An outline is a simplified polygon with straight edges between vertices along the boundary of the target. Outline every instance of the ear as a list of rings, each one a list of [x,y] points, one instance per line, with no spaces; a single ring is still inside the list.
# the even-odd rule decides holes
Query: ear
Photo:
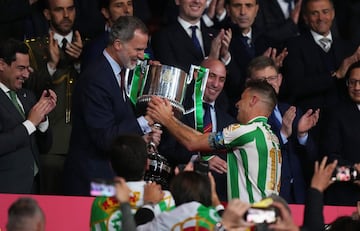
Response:
[[[101,8],[101,12],[103,16],[106,20],[109,20],[110,16],[108,11],[109,10],[105,8]]]
[[[5,65],[6,65],[5,61],[1,58],[0,59],[0,71],[4,71]]]
[[[49,9],[45,9],[44,8],[43,13],[47,21],[50,21],[51,19],[50,13]]]
[[[122,49],[123,43],[123,42],[118,39],[116,39],[113,44],[114,48],[118,51]]]
[[[250,102],[249,100],[249,105],[250,107],[254,107],[260,99],[259,98],[257,95],[252,95]]]
[[[180,4],[180,0],[175,0],[175,3],[178,7]]]

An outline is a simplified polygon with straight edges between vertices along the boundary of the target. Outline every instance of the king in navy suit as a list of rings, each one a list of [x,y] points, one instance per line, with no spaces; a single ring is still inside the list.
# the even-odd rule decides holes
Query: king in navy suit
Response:
[[[75,195],[89,195],[90,189],[90,182],[94,179],[98,178],[103,179],[113,179],[114,173],[110,166],[109,159],[106,152],[112,142],[118,135],[127,134],[134,134],[143,135],[152,131],[147,120],[142,116],[137,118],[133,110],[132,105],[125,93],[121,72],[127,68],[132,69],[136,66],[138,59],[143,59],[148,40],[148,31],[145,25],[137,18],[130,16],[121,16],[113,25],[109,39],[110,43],[104,51],[102,56],[88,67],[81,75],[75,89],[73,97],[73,127],[71,135],[69,151],[64,170],[65,178],[65,193]],[[159,132],[157,137],[153,137],[154,143],[159,142],[160,136]],[[144,138],[148,138],[147,134]]]

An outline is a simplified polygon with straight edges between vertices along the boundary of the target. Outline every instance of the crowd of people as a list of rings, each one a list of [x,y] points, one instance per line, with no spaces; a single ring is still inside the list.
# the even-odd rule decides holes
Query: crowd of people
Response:
[[[250,205],[272,195],[281,196],[287,203],[306,204],[307,209],[311,203],[355,206],[360,199],[360,163],[359,151],[360,111],[360,48],[359,29],[354,25],[357,19],[356,1],[316,0],[197,0],[153,1],[119,0],[80,1],[76,0],[0,1],[0,135],[0,192],[90,196],[90,183],[96,179],[115,180],[118,190],[131,191],[130,208],[120,205],[122,212],[135,218],[134,223],[124,224],[128,228],[168,230],[176,224],[184,229],[186,217],[199,217],[193,222],[209,229],[246,228],[255,224],[241,220]],[[194,65],[209,71],[199,95],[200,73],[188,83],[181,100],[185,113],[181,118],[167,95],[152,96],[145,110],[140,111],[129,94],[128,70],[139,70],[140,63],[151,66],[164,65],[179,69],[188,74]],[[117,200],[112,197],[97,197],[92,210],[92,230],[105,230],[108,224],[118,225],[119,203],[129,201],[119,196]],[[169,165],[168,188],[144,181],[145,173],[153,163],[147,161],[149,143]],[[288,225],[288,230],[299,230],[292,222],[291,216],[281,203],[273,202],[282,220],[269,226],[276,230]],[[210,173],[204,177],[198,171],[175,173],[175,169],[196,161],[205,162]],[[322,217],[305,215],[303,229],[318,230],[312,227],[324,227]],[[101,204],[110,202],[114,205],[112,219],[101,213]],[[167,13],[154,9],[158,3],[165,6]],[[338,169],[348,175],[344,177],[333,176]],[[352,7],[351,11],[345,21],[344,10]],[[230,202],[225,211],[219,201]]]

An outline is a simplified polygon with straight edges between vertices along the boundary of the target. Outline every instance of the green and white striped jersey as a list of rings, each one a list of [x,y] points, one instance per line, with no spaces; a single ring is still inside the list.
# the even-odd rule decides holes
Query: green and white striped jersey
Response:
[[[243,201],[251,203],[257,202],[273,193],[279,194],[280,187],[281,165],[282,160],[280,146],[278,138],[271,130],[266,117],[256,117],[246,125],[234,124],[224,128],[222,132],[216,134],[212,145],[217,148],[226,148],[228,151],[228,199],[239,198]]]

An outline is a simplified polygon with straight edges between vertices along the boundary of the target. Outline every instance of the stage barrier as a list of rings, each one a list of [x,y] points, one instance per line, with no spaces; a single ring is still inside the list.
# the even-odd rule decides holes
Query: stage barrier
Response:
[[[46,217],[46,231],[62,231],[66,230],[71,231],[89,231],[89,223],[90,211],[93,198],[89,197],[63,196],[26,195],[22,194],[0,194],[0,231],[6,231],[5,227],[7,220],[7,211],[11,203],[20,197],[31,197],[37,200],[39,204],[45,213]],[[325,222],[329,223],[339,216],[346,215],[351,215],[356,209],[356,207],[338,206],[325,206],[324,209]],[[301,226],[303,219],[304,205],[290,205],[295,223]]]

